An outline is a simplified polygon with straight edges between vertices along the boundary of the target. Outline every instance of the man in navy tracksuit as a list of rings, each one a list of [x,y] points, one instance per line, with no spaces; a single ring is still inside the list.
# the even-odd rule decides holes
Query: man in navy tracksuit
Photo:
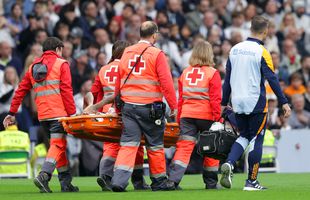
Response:
[[[245,41],[237,44],[231,49],[228,61],[226,67],[226,75],[223,90],[222,106],[227,106],[230,95],[232,107],[236,115],[236,120],[238,128],[240,132],[240,136],[233,145],[227,160],[221,167],[222,176],[220,182],[223,187],[231,188],[232,184],[232,171],[236,162],[242,155],[245,149],[249,146],[249,156],[248,160],[249,164],[248,178],[245,184],[244,190],[262,190],[267,188],[260,185],[257,179],[258,170],[262,155],[262,149],[266,124],[268,108],[264,83],[266,78],[278,99],[284,111],[284,116],[287,117],[290,115],[290,108],[287,100],[282,92],[277,78],[275,74],[271,56],[269,52],[264,47],[262,41],[266,38],[269,24],[268,20],[260,16],[255,16],[251,23],[251,36]]]

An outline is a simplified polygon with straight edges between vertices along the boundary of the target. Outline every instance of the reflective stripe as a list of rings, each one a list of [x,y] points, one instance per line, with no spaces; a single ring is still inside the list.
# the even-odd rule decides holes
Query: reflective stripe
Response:
[[[180,166],[184,168],[187,168],[188,164],[185,163],[179,160],[174,160],[173,163]]]
[[[69,166],[67,165],[65,166],[63,166],[59,168],[57,168],[58,173],[60,173],[64,172],[69,171]]]
[[[55,85],[60,84],[60,80],[47,80],[40,82],[36,82],[33,86],[34,90],[36,88],[45,86],[50,85]]]
[[[205,100],[209,100],[209,96],[201,95],[197,95],[191,96],[187,95],[183,95],[183,99],[190,99]]]
[[[114,91],[115,89],[115,87],[113,86],[107,86],[103,87],[103,90],[106,91]]]
[[[107,160],[116,161],[116,158],[109,156],[104,156],[103,155],[102,160]]]
[[[166,173],[160,173],[158,174],[150,174],[150,177],[155,178],[165,177],[166,175]]]
[[[143,164],[138,164],[140,165],[135,165],[134,168],[134,170],[141,169],[143,169]]]
[[[159,85],[161,84],[157,81],[145,79],[128,79],[126,83],[126,84],[137,85]],[[122,79],[122,84],[124,83],[125,79]]]
[[[213,166],[215,167],[204,167],[202,168],[206,171],[214,172],[217,172],[219,168],[218,166]]]
[[[156,151],[160,150],[164,148],[164,147],[163,143],[162,145],[151,146],[147,146],[146,148],[147,150]]]
[[[162,93],[158,92],[144,92],[146,91],[140,92],[126,91],[122,91],[121,94],[123,96],[128,96],[143,97],[156,97],[161,98],[163,97]]]
[[[115,170],[121,170],[133,172],[133,168],[130,167],[125,165],[117,165],[119,166],[115,166]]]
[[[66,134],[60,133],[51,133],[51,136],[50,137],[55,139],[60,138],[65,138],[66,136]]]
[[[56,160],[53,158],[47,158],[46,157],[45,162],[53,163],[51,164],[56,164]]]
[[[208,88],[199,88],[187,87],[183,87],[183,92],[208,92]]]
[[[45,90],[43,91],[37,92],[35,93],[35,97],[39,97],[44,96],[55,94],[60,94],[60,89],[58,88],[56,89]]]
[[[186,135],[182,135],[180,136],[179,136],[178,140],[180,140],[191,141],[196,142],[197,140],[195,137]]]
[[[140,142],[120,142],[120,146],[129,146],[133,147],[141,145],[140,144]]]

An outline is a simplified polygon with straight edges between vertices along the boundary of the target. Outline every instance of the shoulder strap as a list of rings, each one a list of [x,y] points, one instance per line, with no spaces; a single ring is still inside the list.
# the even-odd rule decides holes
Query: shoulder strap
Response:
[[[124,86],[127,81],[129,77],[132,73],[138,63],[139,63],[142,56],[145,51],[150,47],[152,46],[147,46],[142,52],[139,56],[132,68],[128,75],[127,76],[123,84],[120,89]]]

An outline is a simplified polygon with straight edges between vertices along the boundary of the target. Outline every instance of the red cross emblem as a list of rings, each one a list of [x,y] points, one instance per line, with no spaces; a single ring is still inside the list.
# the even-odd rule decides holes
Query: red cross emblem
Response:
[[[115,84],[116,79],[117,77],[118,67],[117,65],[113,65],[109,68],[111,69],[106,70],[104,76],[105,80],[106,78],[108,82],[110,84]]]
[[[189,85],[197,85],[199,81],[202,81],[204,76],[204,73],[200,71],[200,68],[193,68],[192,71],[188,72],[186,75],[185,79],[189,81]]]
[[[134,69],[132,73],[134,74],[141,75],[142,71],[142,70],[146,69],[145,63],[145,59],[144,61],[142,56],[141,56],[140,60],[139,60]],[[139,55],[135,55],[134,59],[129,59],[129,61],[128,68],[131,69],[132,69],[134,65],[139,57]]]

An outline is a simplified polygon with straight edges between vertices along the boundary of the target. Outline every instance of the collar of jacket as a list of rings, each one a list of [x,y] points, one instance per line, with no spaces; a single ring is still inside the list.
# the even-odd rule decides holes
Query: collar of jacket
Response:
[[[247,41],[251,41],[256,42],[261,45],[264,45],[264,42],[258,39],[250,37],[249,38],[248,36]]]
[[[6,129],[6,130],[11,131],[19,130],[18,129],[16,125],[10,125],[12,126],[8,126]]]

